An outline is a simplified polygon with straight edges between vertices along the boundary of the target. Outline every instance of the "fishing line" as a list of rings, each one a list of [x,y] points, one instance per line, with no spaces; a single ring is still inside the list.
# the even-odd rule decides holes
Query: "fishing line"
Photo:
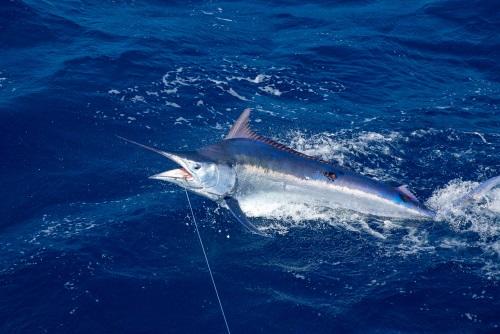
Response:
[[[215,292],[220,308],[223,317],[227,332],[229,334],[231,333],[229,327],[226,317],[218,291],[208,259],[202,239],[200,234],[195,216],[193,210],[187,190],[187,189],[184,188],[190,209],[193,222],[194,222],[195,228],[204,257],[210,276]]]

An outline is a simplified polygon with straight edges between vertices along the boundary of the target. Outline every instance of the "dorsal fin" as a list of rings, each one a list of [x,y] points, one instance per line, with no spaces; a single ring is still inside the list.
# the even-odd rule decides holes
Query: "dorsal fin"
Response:
[[[302,157],[318,161],[329,164],[330,163],[321,159],[309,156],[303,153],[297,151],[283,144],[277,142],[273,140],[259,135],[250,129],[249,124],[249,118],[251,110],[250,108],[246,108],[242,113],[233,125],[230,130],[225,139],[234,139],[238,138],[247,139],[258,141],[272,146],[278,149],[289,152]]]
[[[239,117],[233,125],[225,138],[226,139],[242,138],[253,139],[257,136],[249,127],[249,118],[251,110],[250,108],[246,108]]]
[[[402,194],[406,196],[413,201],[418,202],[420,202],[419,201],[413,193],[408,189],[407,185],[402,185],[396,188],[396,189],[400,191]]]

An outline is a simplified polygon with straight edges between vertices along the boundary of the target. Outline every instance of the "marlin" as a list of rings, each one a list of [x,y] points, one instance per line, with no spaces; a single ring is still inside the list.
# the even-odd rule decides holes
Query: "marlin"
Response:
[[[314,207],[341,208],[375,216],[403,219],[423,219],[432,220],[436,218],[436,213],[422,204],[405,185],[394,187],[329,162],[306,155],[275,141],[256,134],[249,126],[250,109],[245,109],[221,142],[188,152],[167,152],[120,137],[127,141],[157,153],[178,164],[180,168],[170,170],[151,176],[150,178],[176,184],[190,191],[215,201],[232,213],[236,219],[250,231],[260,235],[266,235],[251,222],[240,204],[244,202],[247,208],[262,203],[262,198],[273,198],[285,203],[299,203]],[[485,181],[470,193],[463,196],[464,200],[477,200],[494,187],[500,184],[500,176]]]

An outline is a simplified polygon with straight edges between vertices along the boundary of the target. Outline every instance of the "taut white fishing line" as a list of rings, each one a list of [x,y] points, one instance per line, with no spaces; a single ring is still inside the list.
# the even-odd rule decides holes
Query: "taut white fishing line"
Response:
[[[193,210],[187,190],[185,188],[185,191],[187,199],[190,209],[192,217],[192,218],[199,241],[206,263],[210,276],[215,292],[220,308],[224,321],[227,332],[229,334],[231,333],[230,330],[226,317],[220,297],[218,291],[213,275],[208,259],[205,249],[197,223]]]

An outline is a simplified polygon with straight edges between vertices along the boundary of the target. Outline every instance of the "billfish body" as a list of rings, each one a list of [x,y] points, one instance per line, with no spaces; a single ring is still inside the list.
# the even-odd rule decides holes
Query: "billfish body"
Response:
[[[216,144],[207,146],[193,152],[167,152],[122,138],[130,142],[157,153],[179,164],[180,168],[170,170],[151,176],[151,178],[170,182],[196,193],[218,202],[231,211],[235,218],[253,233],[264,234],[247,219],[248,214],[263,203],[273,201],[274,206],[284,206],[288,204],[297,204],[312,207],[342,208],[376,216],[399,218],[414,218],[433,219],[437,214],[427,208],[404,186],[394,187],[320,159],[305,155],[277,142],[254,133],[249,127],[250,109],[246,109],[237,120],[224,140]],[[494,177],[482,183],[471,192],[461,197],[460,201],[480,200],[488,191],[500,184],[500,177]]]
[[[417,201],[412,199],[398,189],[327,162],[307,156],[292,150],[277,147],[269,143],[248,139],[227,139],[220,143],[200,150],[200,154],[219,162],[231,165],[236,174],[236,182],[230,195],[245,205],[241,207],[251,207],[260,203],[262,198],[270,198],[283,204],[295,202],[314,207],[345,208],[363,213],[381,216],[402,218],[415,217],[432,217],[433,213]]]

